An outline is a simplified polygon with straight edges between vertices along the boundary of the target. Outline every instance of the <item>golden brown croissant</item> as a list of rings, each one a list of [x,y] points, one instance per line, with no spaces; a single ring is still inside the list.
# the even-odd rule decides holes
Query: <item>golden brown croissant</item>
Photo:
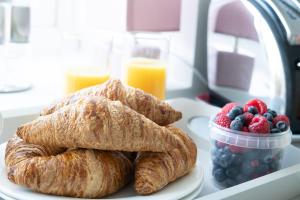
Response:
[[[136,160],[135,179],[135,189],[137,193],[142,194],[150,194],[157,191],[161,189],[169,183],[188,173],[194,168],[196,160],[197,154],[197,149],[195,143],[181,130],[177,128],[173,127],[168,127],[179,139],[182,143],[179,143],[178,147],[166,153],[143,152],[139,154]]]
[[[85,96],[103,96],[111,100],[117,100],[121,102],[141,114],[142,114],[156,123],[160,125],[167,125],[179,120],[182,116],[181,112],[176,111],[170,106],[166,103],[149,94],[148,94],[141,90],[129,86],[125,86],[118,80],[111,79],[102,85],[95,86],[85,89],[81,90],[62,99],[54,103],[48,107],[42,110],[41,115],[45,115],[50,114],[62,107],[73,103]]]
[[[25,186],[35,191],[50,194],[66,196],[90,198],[101,197],[115,192],[124,186],[130,180],[130,176],[133,168],[131,163],[122,153],[106,151],[81,149],[69,150],[57,155],[46,147],[38,145],[27,144],[19,138],[15,137],[8,142],[6,150],[5,158],[9,180],[17,184]]]
[[[164,152],[172,149],[177,145],[178,141],[175,135],[166,128],[158,125],[142,115],[117,101],[111,101],[103,97],[88,97],[70,105],[64,107],[49,115],[39,117],[33,121],[26,124],[18,128],[17,135],[29,143],[54,147],[77,148],[87,148],[105,150],[132,151],[145,151]]]

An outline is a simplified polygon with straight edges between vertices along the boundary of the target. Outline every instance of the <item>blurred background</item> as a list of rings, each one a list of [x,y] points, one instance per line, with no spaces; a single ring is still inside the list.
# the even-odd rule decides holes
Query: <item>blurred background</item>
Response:
[[[141,89],[162,99],[185,97],[206,101],[217,106],[222,106],[226,103],[232,101],[243,103],[252,98],[262,98],[271,108],[288,115],[292,122],[292,129],[296,132],[300,132],[300,89],[299,85],[300,53],[300,0],[276,0],[272,1],[256,0],[114,0],[107,1],[89,0],[0,0],[0,112],[7,126],[14,127],[26,120],[21,116],[29,116],[38,114],[41,108],[54,100],[83,88],[103,83],[110,78],[119,78],[126,84]]]
[[[177,1],[175,10],[170,9],[171,1],[163,1],[162,5],[153,6],[154,11],[159,7],[165,6],[173,16],[169,17],[175,22],[170,22],[166,19],[166,28],[163,24],[155,30],[147,30],[147,27],[139,27],[139,21],[136,26],[130,22],[143,16],[132,16],[135,14],[139,15],[144,13],[135,11],[148,6],[147,0],[140,5],[135,1],[122,1],[116,0],[108,1],[86,0],[48,0],[43,2],[36,0],[3,1],[0,6],[5,9],[3,42],[0,47],[3,52],[0,56],[1,70],[1,80],[6,79],[8,85],[13,87],[13,82],[18,87],[27,87],[31,86],[31,90],[37,90],[41,88],[47,97],[51,98],[76,89],[75,84],[80,85],[80,80],[84,86],[90,85],[84,81],[89,81],[94,84],[100,81],[94,76],[99,73],[104,81],[108,76],[123,79],[124,69],[124,63],[131,57],[139,57],[138,55],[132,56],[140,47],[141,54],[148,54],[152,51],[158,50],[162,60],[167,61],[166,68],[166,97],[177,96],[177,91],[186,89],[191,87],[193,79],[193,67],[195,60],[195,52],[199,5],[199,0],[189,0]],[[15,17],[17,29],[20,38],[13,39],[14,30],[10,26],[14,10],[19,16]],[[81,80],[80,77],[71,83],[75,73],[84,73],[93,76],[90,80]],[[141,46],[133,44],[139,39],[146,44]],[[204,56],[198,60],[206,61]],[[165,15],[156,17],[163,19]],[[27,38],[20,41],[22,36]],[[153,43],[155,39],[157,44]],[[173,23],[168,27],[169,23]]]

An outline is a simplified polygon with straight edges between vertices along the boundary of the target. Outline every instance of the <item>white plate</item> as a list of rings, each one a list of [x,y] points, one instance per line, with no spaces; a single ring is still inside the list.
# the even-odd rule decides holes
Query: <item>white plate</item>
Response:
[[[120,199],[133,200],[162,200],[160,199],[167,200],[179,199],[187,196],[195,191],[199,186],[200,188],[203,181],[204,174],[203,172],[203,168],[198,161],[195,168],[192,172],[185,176],[170,184],[160,191],[151,195],[145,196],[139,196],[135,193],[132,185],[129,185],[123,189],[116,193],[110,196],[103,198],[106,199],[115,199],[122,200]],[[4,159],[6,143],[1,145],[0,146],[0,192],[8,196],[16,199],[29,200],[35,199],[44,200],[63,199],[68,200],[73,200],[76,198],[65,197],[61,197],[37,193],[25,188],[12,183],[8,180],[6,175]]]
[[[202,183],[201,184],[195,191],[194,191],[188,195],[180,199],[181,200],[192,200],[199,196],[202,191],[204,186],[204,182]]]
[[[194,191],[188,195],[180,199],[181,200],[192,200],[198,196],[201,192],[203,188],[204,184],[205,183],[201,183],[201,185]],[[2,193],[0,193],[0,199],[2,198],[6,200],[15,200],[12,198],[7,196]]]
[[[16,200],[10,197],[5,195],[6,194],[0,193],[0,199],[9,200]]]

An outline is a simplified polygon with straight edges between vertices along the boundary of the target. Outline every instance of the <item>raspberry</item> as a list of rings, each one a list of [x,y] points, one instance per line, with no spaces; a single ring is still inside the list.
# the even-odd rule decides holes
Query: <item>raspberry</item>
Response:
[[[283,121],[288,125],[290,125],[289,118],[285,115],[277,115],[273,120],[273,125],[276,125],[278,121]]]
[[[252,160],[251,162],[250,160],[250,165],[255,168],[256,167],[260,166],[259,165],[259,160]]]
[[[238,105],[238,104],[234,102],[232,103],[228,103],[224,106],[223,107],[221,111],[221,112],[226,114],[234,107]]]
[[[243,114],[245,118],[245,125],[248,126],[252,120],[254,116],[252,113],[246,112]]]
[[[243,132],[249,132],[249,130],[245,125],[242,129]]]
[[[248,127],[250,132],[257,133],[269,133],[270,131],[269,123],[268,123],[267,119],[262,116],[255,116],[252,120]]]
[[[253,106],[257,108],[260,115],[261,113],[261,115],[264,114],[266,111],[267,113],[267,105],[262,101],[258,99],[254,99],[249,101],[244,105],[244,112],[248,112],[248,107]]]
[[[222,142],[218,141],[216,141],[216,145],[218,148],[222,148],[226,146],[226,144]]]
[[[231,145],[229,145],[229,150],[233,153],[242,153],[246,151],[246,149],[242,147]]]
[[[230,118],[223,113],[219,113],[216,117],[215,119],[215,123],[223,127],[230,128],[231,121]]]

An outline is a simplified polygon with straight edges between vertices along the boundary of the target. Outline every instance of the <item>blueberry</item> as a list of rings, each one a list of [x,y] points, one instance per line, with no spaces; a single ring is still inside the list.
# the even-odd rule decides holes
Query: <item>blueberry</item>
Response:
[[[276,124],[276,128],[277,128],[282,132],[286,131],[288,129],[288,125],[283,121],[278,121]]]
[[[239,120],[233,120],[230,125],[230,128],[233,130],[237,130],[238,131],[242,130],[243,127],[243,123]]]
[[[212,151],[212,155],[216,156],[214,157],[219,157],[223,152],[223,150],[221,149],[214,148]]]
[[[264,116],[267,120],[272,122],[273,120],[273,115],[270,113],[267,112],[263,114],[263,118]]]
[[[223,152],[227,154],[231,154],[231,152],[229,146],[226,145],[223,149]]]
[[[226,154],[222,154],[218,159],[217,157],[217,161],[216,161],[219,165],[223,167],[227,167],[229,165],[227,161],[228,157],[227,158]]]
[[[248,160],[252,160],[256,159],[261,155],[261,151],[257,150],[252,150],[244,154],[244,157]]]
[[[245,124],[245,117],[242,113],[241,115],[236,116],[234,120],[242,121],[240,122],[243,124]]]
[[[273,173],[273,171],[277,171],[280,167],[280,165],[278,161],[277,160],[273,160],[270,164],[269,162],[269,168]]]
[[[241,172],[245,175],[251,175],[254,171],[254,169],[251,165],[250,161],[247,161],[243,162],[243,163],[241,167]]]
[[[271,131],[271,133],[280,133],[280,130],[277,128],[272,128]]]
[[[226,179],[225,170],[222,168],[217,168],[213,170],[213,175],[218,182],[221,182],[225,180]]]
[[[243,112],[243,110],[240,106],[236,106],[230,110],[227,115],[231,120],[234,120],[235,117],[242,114]]]
[[[248,108],[248,112],[254,114],[252,115],[258,114],[258,109],[254,106],[249,106]]]
[[[273,117],[274,119],[277,115],[276,111],[269,109],[266,111],[271,114]]]
[[[232,154],[234,155],[233,158],[234,156],[233,164],[237,166],[239,166],[243,161],[243,157],[242,156],[237,154]]]
[[[271,155],[267,155],[263,158],[263,162],[267,164],[271,163],[273,159],[273,156]]]
[[[226,172],[227,177],[231,178],[235,178],[239,173],[240,171],[239,167],[235,166],[227,168],[225,174]]]
[[[256,172],[259,174],[266,174],[269,170],[269,168],[267,164],[261,163],[260,164],[256,169]]]
[[[213,172],[219,168],[220,168],[224,169],[222,167],[216,164],[217,165],[213,165],[213,169],[212,172]]]
[[[233,163],[234,158],[231,154],[227,153],[223,153],[219,158],[218,160],[218,164],[223,167],[225,168],[229,166]]]
[[[219,166],[219,158],[217,157],[213,157],[212,159],[213,165]]]
[[[273,129],[273,125],[272,121],[268,121],[270,129],[270,130]]]
[[[237,110],[239,114],[243,114],[243,108],[239,106],[235,106],[233,109],[233,110]]]
[[[217,140],[215,140],[215,147],[219,148],[223,148],[225,145],[225,143],[223,143]]]
[[[249,177],[245,175],[241,174],[240,174],[236,177],[235,181],[236,179],[237,183],[243,183],[249,180]]]
[[[272,149],[260,149],[259,157],[257,159],[263,160],[264,158],[270,155],[271,155],[272,157],[273,153]]]
[[[236,185],[237,185],[237,183],[234,179],[228,178],[225,180],[225,184],[228,188],[229,187]]]

